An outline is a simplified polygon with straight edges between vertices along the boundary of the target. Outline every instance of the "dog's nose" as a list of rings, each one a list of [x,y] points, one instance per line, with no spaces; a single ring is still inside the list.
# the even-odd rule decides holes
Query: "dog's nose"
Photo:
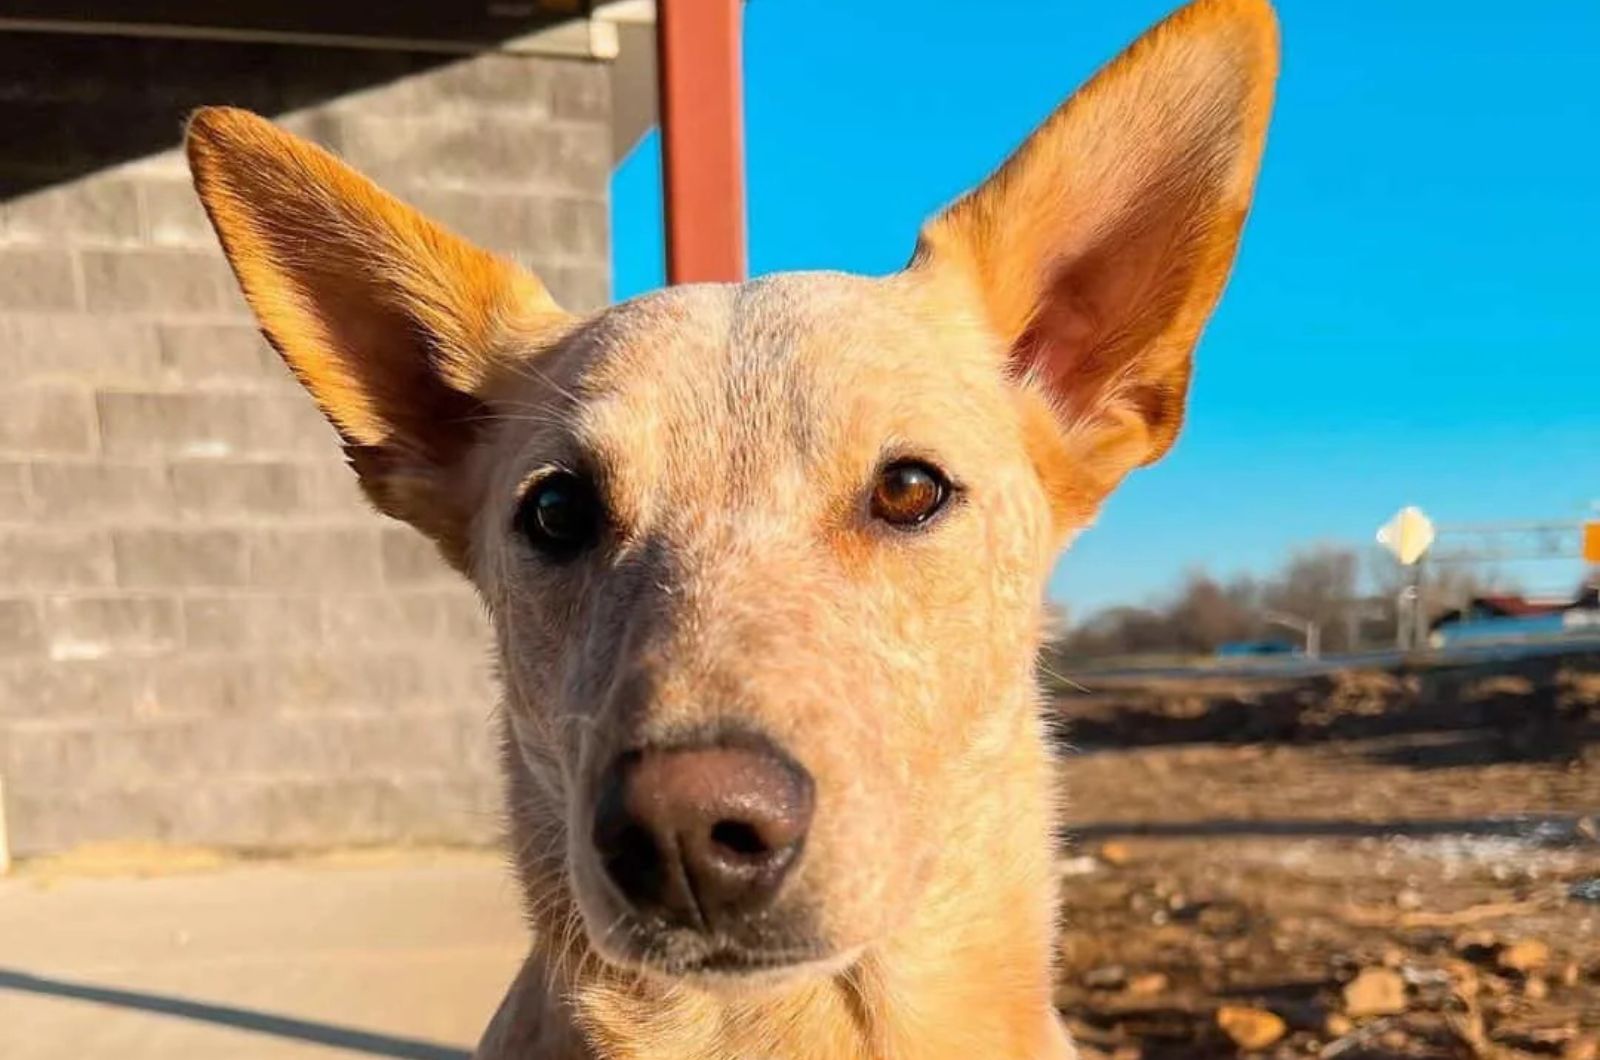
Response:
[[[592,838],[610,879],[636,911],[702,930],[722,929],[769,905],[801,852],[812,819],[814,783],[808,773],[772,750],[740,746],[706,746],[677,749],[648,749],[621,755],[601,782]]]

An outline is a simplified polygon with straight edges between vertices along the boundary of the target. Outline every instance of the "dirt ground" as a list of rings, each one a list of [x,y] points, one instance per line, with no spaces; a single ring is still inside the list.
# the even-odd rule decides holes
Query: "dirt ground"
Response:
[[[1350,673],[1294,680],[1106,681],[1060,699],[1070,751],[1063,772],[1071,813],[1061,884],[1066,927],[1057,1000],[1090,1058],[1264,1057],[1600,1058],[1600,656],[1589,655],[1479,668]]]

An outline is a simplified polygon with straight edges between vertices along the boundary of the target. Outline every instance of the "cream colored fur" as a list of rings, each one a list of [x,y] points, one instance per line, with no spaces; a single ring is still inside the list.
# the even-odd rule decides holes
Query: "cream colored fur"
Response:
[[[1056,555],[1126,472],[1164,453],[1180,424],[1193,346],[1226,280],[1261,152],[1276,62],[1275,24],[1263,0],[1200,0],[1157,27],[1061,108],[994,177],[927,225],[911,265],[889,278],[790,273],[739,285],[670,288],[579,320],[560,311],[536,279],[449,234],[320,151],[241,111],[204,110],[190,123],[189,152],[201,195],[263,329],[334,422],[375,505],[418,526],[479,590],[494,622],[502,680],[509,833],[535,943],[478,1050],[481,1060],[1066,1058],[1074,1054],[1051,1005],[1055,918],[1053,763],[1033,674],[1045,582]],[[788,967],[744,976],[673,974],[670,950],[639,950],[617,934],[618,910],[588,840],[596,776],[621,751],[728,724],[763,733],[815,777],[817,807],[802,859],[783,884],[782,909],[803,914]],[[540,560],[512,528],[528,483],[551,467],[584,468],[605,498],[606,541],[561,567]],[[884,461],[909,456],[937,465],[957,486],[946,511],[916,533],[875,522],[865,500]]]

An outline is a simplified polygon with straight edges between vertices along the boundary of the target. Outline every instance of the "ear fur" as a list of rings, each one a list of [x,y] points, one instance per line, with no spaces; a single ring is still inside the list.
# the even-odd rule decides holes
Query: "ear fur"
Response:
[[[190,117],[185,145],[196,187],[242,289],[265,334],[340,433],[364,489],[378,509],[412,523],[435,539],[448,559],[460,567],[464,561],[464,514],[454,490],[458,462],[473,442],[484,411],[484,393],[508,337],[554,333],[567,321],[537,278],[441,228],[323,150],[246,111],[206,107]]]
[[[1099,480],[1087,488],[1095,503],[1131,468],[1156,460],[1171,447],[1181,425],[1194,345],[1226,282],[1250,200],[1264,142],[1278,62],[1276,18],[1266,0],[1197,0],[1146,33],[1051,115],[997,172],[926,225],[912,266],[958,276],[1007,350],[1012,371],[1046,399],[1079,464],[1093,469]]]

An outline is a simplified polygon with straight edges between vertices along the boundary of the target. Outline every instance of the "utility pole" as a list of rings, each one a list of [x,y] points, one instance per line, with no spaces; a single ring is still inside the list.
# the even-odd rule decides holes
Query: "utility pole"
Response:
[[[1368,620],[1383,620],[1389,616],[1390,611],[1386,601],[1381,598],[1368,598],[1352,597],[1341,601],[1339,605],[1345,626],[1346,636],[1346,651],[1360,651],[1362,644],[1361,632],[1363,623]]]
[[[1425,559],[1421,559],[1411,567],[1414,588],[1413,593],[1414,606],[1413,615],[1414,626],[1411,643],[1411,651],[1418,651],[1428,647],[1429,620],[1428,609],[1425,603]]]

